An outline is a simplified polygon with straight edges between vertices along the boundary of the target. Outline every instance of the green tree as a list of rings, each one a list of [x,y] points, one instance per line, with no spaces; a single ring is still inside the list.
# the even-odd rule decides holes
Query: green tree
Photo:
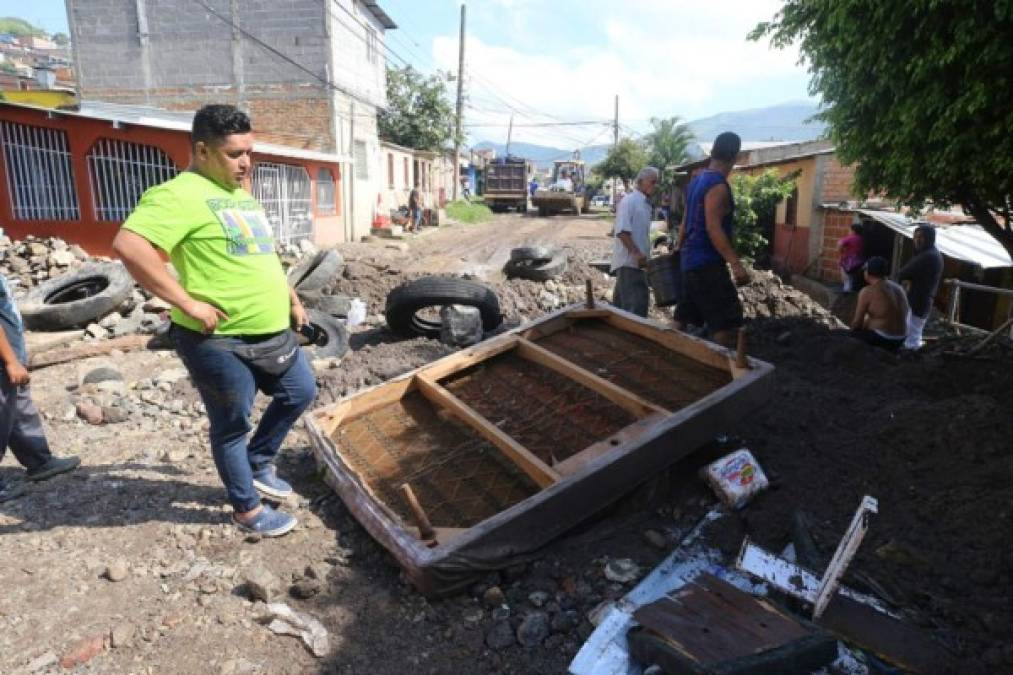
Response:
[[[755,260],[769,242],[760,225],[760,216],[765,213],[772,213],[778,203],[788,198],[796,188],[797,173],[781,178],[774,169],[769,169],[761,174],[753,175],[739,173],[733,174],[730,181],[735,205],[734,218],[734,247],[738,254],[749,261]]]
[[[959,204],[1013,255],[1011,212],[1013,189],[1013,109],[1008,102],[1013,79],[1013,2],[990,0],[788,0],[770,22],[760,23],[749,36],[753,39],[770,38],[773,45],[781,48],[797,43],[811,74],[810,91],[821,96],[826,109],[820,116],[826,121],[841,161],[857,164],[855,178],[857,193],[878,192],[917,208],[929,201],[938,205]]]
[[[610,149],[604,160],[595,167],[596,172],[607,178],[617,177],[623,180],[625,186],[629,188],[629,183],[641,169],[648,165],[647,153],[643,145],[629,138],[620,139],[617,145]]]
[[[455,112],[447,94],[445,81],[439,74],[425,76],[409,66],[401,69],[387,66],[387,109],[378,114],[378,133],[381,139],[403,146],[420,150],[437,151],[444,149],[452,144]]]
[[[52,40],[56,45],[60,46],[64,46],[68,45],[70,41],[68,36],[65,33],[59,32],[52,35]]]
[[[677,116],[666,118],[651,118],[650,123],[653,129],[643,138],[648,152],[648,163],[661,171],[663,180],[667,168],[684,163],[689,159],[687,149],[692,140],[692,134],[687,125]]]
[[[17,37],[38,36],[40,37],[45,36],[45,31],[32,25],[31,23],[22,19],[14,17],[0,17],[0,34],[4,33],[13,35]]]

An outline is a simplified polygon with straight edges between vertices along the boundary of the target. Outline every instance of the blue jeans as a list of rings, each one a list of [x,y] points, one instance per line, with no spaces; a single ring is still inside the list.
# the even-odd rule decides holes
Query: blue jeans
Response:
[[[272,376],[253,369],[228,349],[229,344],[240,344],[241,339],[228,337],[211,337],[174,325],[172,335],[176,348],[203,400],[210,423],[210,440],[215,463],[220,477],[227,490],[229,500],[236,512],[247,512],[259,505],[260,499],[253,485],[253,475],[267,468],[275,458],[287,433],[315,398],[317,392],[314,373],[304,353],[300,349],[292,366],[282,376]],[[250,415],[258,389],[272,398],[252,437],[247,439],[251,430]]]

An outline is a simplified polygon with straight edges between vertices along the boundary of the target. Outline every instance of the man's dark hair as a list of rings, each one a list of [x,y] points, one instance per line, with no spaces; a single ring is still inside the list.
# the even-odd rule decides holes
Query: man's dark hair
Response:
[[[234,106],[225,104],[212,104],[201,107],[194,116],[191,134],[191,144],[195,145],[202,141],[208,144],[216,143],[228,135],[248,133],[252,130],[250,120],[248,115]]]
[[[711,153],[711,158],[719,161],[728,162],[734,162],[741,148],[741,140],[739,136],[732,132],[723,132],[716,137],[712,146]]]
[[[880,256],[873,256],[866,261],[865,268],[869,275],[878,278],[885,278],[889,273],[889,262],[884,258]]]
[[[864,226],[862,222],[853,222],[850,227],[853,233],[860,235],[862,235],[864,230]]]

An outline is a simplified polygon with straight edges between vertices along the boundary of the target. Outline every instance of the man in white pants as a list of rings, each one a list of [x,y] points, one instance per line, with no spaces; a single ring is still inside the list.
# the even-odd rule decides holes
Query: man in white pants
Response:
[[[935,228],[929,225],[918,226],[913,235],[915,254],[902,268],[898,274],[898,280],[905,286],[911,311],[908,321],[908,329],[904,347],[916,351],[923,346],[922,333],[932,308],[933,300],[938,289],[943,269],[943,258],[935,245],[936,233]]]

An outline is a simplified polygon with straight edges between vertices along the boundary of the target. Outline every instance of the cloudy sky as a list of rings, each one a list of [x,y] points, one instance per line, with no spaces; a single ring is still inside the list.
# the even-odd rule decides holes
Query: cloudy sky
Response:
[[[611,131],[603,124],[557,127],[534,127],[521,125],[611,120],[617,93],[624,134],[645,131],[650,117],[677,115],[685,119],[808,98],[806,69],[798,65],[796,50],[774,51],[765,43],[747,42],[746,35],[758,22],[773,17],[781,3],[776,0],[473,0],[468,3],[465,81],[468,100],[466,119],[471,140],[505,141],[508,118],[514,114],[514,139],[568,148],[610,140]],[[396,65],[407,62],[424,72],[457,70],[459,0],[382,0],[381,5],[400,26],[387,34],[388,58]],[[0,0],[0,15],[19,15],[52,31],[67,30],[63,0]]]

